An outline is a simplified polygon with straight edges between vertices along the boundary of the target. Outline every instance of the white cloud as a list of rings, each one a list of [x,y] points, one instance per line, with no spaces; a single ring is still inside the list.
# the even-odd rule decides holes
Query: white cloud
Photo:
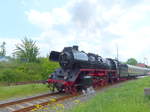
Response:
[[[149,22],[147,18],[149,18],[150,10],[149,5],[145,3],[141,4],[139,4],[131,8],[122,15],[118,20],[118,21],[111,24],[106,28],[107,32],[110,32],[116,35],[118,35],[121,37],[116,39],[112,41],[115,43],[119,43],[120,51],[120,55],[121,59],[126,59],[130,57],[134,57],[138,59],[139,60],[143,60],[144,57],[146,57],[149,59],[150,59],[150,55],[149,53],[150,47],[149,49],[150,41],[150,26]]]
[[[28,18],[28,19],[31,23],[36,25],[42,28],[43,29],[47,29],[53,27],[55,25],[63,24],[67,24],[69,22],[70,18],[69,14],[68,13],[65,9],[61,8],[56,8],[54,9],[50,12],[40,12],[32,9],[28,12],[26,12],[26,14]]]
[[[71,0],[66,6],[59,8],[54,8],[53,10],[45,12],[41,12],[35,9],[30,10],[26,12],[29,22],[38,26],[42,29],[41,35],[37,39],[39,44],[41,48],[41,52],[47,54],[51,50],[62,50],[63,47],[75,44],[78,44],[81,50],[85,50],[87,52],[93,52],[101,55],[105,57],[116,57],[116,43],[119,47],[119,55],[121,60],[125,60],[131,57],[134,57],[141,61],[145,57],[150,58],[149,50],[150,40],[150,25],[149,20],[150,16],[150,2],[146,0],[142,1],[137,1],[123,0],[121,3],[119,0],[115,0],[112,2],[107,2],[103,0],[97,1],[99,0]]]

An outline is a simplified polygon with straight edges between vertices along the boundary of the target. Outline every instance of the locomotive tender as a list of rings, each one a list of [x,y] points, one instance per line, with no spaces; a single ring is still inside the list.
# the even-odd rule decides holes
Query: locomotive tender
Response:
[[[75,46],[71,47],[65,47],[62,52],[51,51],[49,58],[49,60],[55,61],[59,62],[61,68],[56,69],[55,72],[50,75],[47,81],[48,83],[53,85],[53,88],[55,88],[59,91],[62,91],[74,93],[82,89],[84,89],[91,86],[95,87],[100,86],[102,86],[108,83],[112,83],[112,82],[120,80],[125,80],[129,78],[135,77],[143,75],[147,75],[148,72],[150,72],[150,69],[146,68],[139,67],[126,64],[123,64],[117,60],[109,58],[105,59],[98,55],[91,53],[85,53],[84,51],[80,51],[78,50],[78,46]]]

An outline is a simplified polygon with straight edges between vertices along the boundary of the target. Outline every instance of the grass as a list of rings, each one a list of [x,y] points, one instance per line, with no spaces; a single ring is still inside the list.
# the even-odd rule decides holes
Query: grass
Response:
[[[144,88],[150,87],[150,77],[145,77],[145,78],[132,81],[125,83],[120,87],[116,88],[112,88],[104,92],[98,94],[91,99],[87,102],[81,103],[81,104],[74,107],[73,109],[69,110],[69,112],[150,112],[150,97],[146,96],[144,96]]]
[[[22,85],[12,86],[8,86],[6,87],[0,86],[0,100],[5,100],[11,98],[16,98],[20,97],[33,95],[39,93],[47,92],[49,91],[49,87],[48,89],[47,85],[39,84],[29,84],[27,85]]]

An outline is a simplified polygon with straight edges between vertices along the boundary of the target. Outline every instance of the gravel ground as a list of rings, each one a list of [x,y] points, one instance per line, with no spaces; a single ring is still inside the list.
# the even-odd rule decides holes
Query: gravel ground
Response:
[[[36,108],[31,111],[42,112],[64,112],[69,109],[70,109],[76,105],[78,105],[83,102],[85,102],[93,97],[98,93],[106,91],[111,88],[112,88],[116,87],[115,88],[119,87],[124,83],[120,83],[113,85],[105,87],[106,88],[102,88],[98,90],[94,93],[89,94],[81,95],[80,96],[71,98],[64,101],[61,101],[56,103],[52,105],[48,105],[44,107],[37,106],[37,108]],[[40,109],[41,108],[43,109]]]

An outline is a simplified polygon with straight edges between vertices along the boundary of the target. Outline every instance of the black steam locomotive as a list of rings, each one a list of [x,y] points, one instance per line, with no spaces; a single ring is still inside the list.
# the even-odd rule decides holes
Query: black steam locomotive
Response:
[[[62,91],[74,93],[82,89],[84,89],[91,86],[95,87],[100,86],[102,86],[111,82],[117,81],[120,80],[125,80],[129,78],[134,77],[141,75],[146,75],[149,71],[150,73],[150,69],[146,68],[143,68],[129,65],[120,63],[118,60],[107,58],[105,59],[98,55],[91,53],[85,53],[84,51],[80,51],[78,50],[78,46],[74,46],[72,47],[65,47],[62,52],[59,52],[53,51],[50,53],[49,60],[56,61],[60,63],[61,68],[56,69],[55,72],[50,75],[47,82],[53,85],[53,88],[57,88],[58,91]]]

